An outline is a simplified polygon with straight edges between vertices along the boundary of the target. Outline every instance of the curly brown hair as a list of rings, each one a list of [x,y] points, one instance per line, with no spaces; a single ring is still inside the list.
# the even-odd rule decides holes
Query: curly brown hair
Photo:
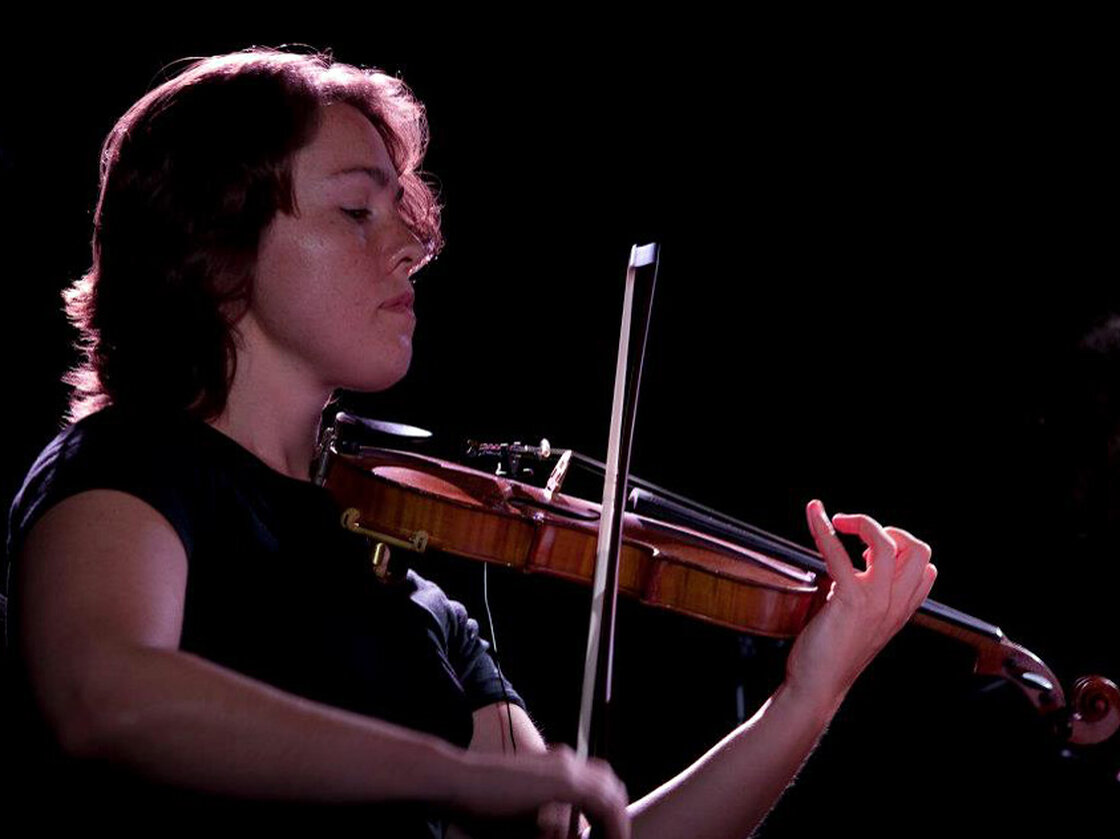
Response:
[[[378,71],[335,62],[328,53],[300,54],[258,48],[199,60],[137,101],[116,124],[103,145],[90,270],[63,292],[67,316],[80,333],[77,345],[84,359],[62,379],[73,388],[67,418],[71,423],[111,403],[185,410],[205,420],[223,411],[236,367],[234,327],[248,307],[260,236],[278,212],[293,212],[291,157],[315,137],[323,105],[341,101],[362,110],[382,136],[403,188],[402,216],[433,257],[442,245],[437,198],[419,168],[429,139],[423,106],[401,81]]]

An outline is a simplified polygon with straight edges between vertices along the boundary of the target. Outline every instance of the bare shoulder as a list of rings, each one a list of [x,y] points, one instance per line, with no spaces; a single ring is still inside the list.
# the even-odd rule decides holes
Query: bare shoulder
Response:
[[[122,669],[134,668],[132,655],[147,648],[177,649],[180,640],[187,569],[186,551],[176,531],[160,513],[139,498],[120,491],[100,489],[73,494],[48,509],[28,532],[17,559],[12,602],[17,615],[17,648],[42,711],[66,749],[79,752],[91,741],[94,713],[107,706]]]
[[[95,489],[72,495],[47,510],[31,529],[20,552],[15,593],[20,600],[21,636],[30,644],[71,635],[91,633],[151,646],[176,647],[180,635],[187,568],[186,553],[180,538],[166,518],[141,499],[117,490]]]

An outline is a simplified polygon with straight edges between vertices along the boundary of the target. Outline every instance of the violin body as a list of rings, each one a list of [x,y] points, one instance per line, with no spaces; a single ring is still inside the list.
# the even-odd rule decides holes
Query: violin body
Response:
[[[469,558],[588,584],[593,578],[599,517],[599,504],[425,456],[363,446],[353,455],[331,449],[321,472],[323,485],[343,508],[356,511],[351,529],[385,535],[409,544],[422,532],[427,546]],[[743,632],[779,638],[795,637],[812,615],[822,594],[817,575],[751,550],[673,525],[626,513],[624,520],[618,591],[644,603]]]

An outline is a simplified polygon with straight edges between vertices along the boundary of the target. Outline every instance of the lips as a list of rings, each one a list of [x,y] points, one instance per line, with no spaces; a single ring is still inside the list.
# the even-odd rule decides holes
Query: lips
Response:
[[[413,291],[409,290],[382,303],[378,308],[398,311],[412,311],[415,295]]]

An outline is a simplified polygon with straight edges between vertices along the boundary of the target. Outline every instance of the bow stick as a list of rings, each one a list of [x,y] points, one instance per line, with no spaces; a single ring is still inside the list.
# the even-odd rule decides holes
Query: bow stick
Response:
[[[605,753],[607,718],[610,706],[617,579],[622,530],[620,525],[627,493],[630,457],[642,365],[657,271],[659,249],[657,243],[632,247],[627,270],[608,446],[601,520],[598,535],[595,573],[592,585],[592,599],[577,738],[577,754],[580,759]],[[574,837],[578,834],[579,812],[574,808],[569,833]]]

